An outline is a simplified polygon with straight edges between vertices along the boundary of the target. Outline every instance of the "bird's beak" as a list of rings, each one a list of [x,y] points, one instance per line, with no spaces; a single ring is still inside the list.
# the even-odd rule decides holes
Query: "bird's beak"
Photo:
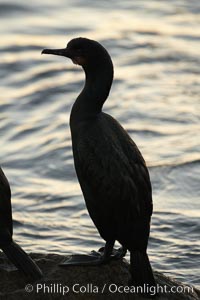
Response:
[[[41,54],[49,54],[63,56],[70,58],[74,57],[73,56],[73,55],[69,49],[65,48],[61,49],[44,49]]]

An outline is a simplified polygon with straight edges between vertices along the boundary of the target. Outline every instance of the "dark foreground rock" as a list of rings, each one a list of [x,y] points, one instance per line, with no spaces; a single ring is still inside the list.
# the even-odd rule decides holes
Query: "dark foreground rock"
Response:
[[[121,261],[114,261],[109,264],[110,265],[85,267],[61,267],[57,265],[64,261],[66,257],[54,254],[33,254],[29,255],[38,263],[44,274],[44,278],[38,282],[32,283],[28,281],[25,277],[8,262],[3,253],[0,253],[0,299],[17,300],[30,299],[28,300],[47,299],[56,299],[60,300],[65,299],[88,299],[86,300],[95,299],[145,299],[135,294],[133,289],[129,288],[127,285],[129,278],[129,265],[125,260]],[[166,299],[175,300],[175,299],[180,300],[185,299],[189,300],[200,299],[200,291],[192,287],[187,287],[181,283],[175,281],[158,272],[154,272],[157,284],[159,285],[159,289],[165,289],[169,292],[161,291],[157,299],[168,300]],[[174,293],[177,288],[178,292]],[[174,289],[170,292],[171,288]]]

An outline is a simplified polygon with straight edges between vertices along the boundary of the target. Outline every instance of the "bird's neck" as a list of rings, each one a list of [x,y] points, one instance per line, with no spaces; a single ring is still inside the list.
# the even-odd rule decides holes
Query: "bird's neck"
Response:
[[[97,116],[101,111],[104,103],[108,97],[112,82],[113,78],[113,69],[112,62],[108,62],[110,63],[105,66],[103,65],[96,68],[84,69],[85,73],[85,84],[83,90],[77,98],[73,106],[71,114],[71,119],[75,120],[75,121],[93,118]]]

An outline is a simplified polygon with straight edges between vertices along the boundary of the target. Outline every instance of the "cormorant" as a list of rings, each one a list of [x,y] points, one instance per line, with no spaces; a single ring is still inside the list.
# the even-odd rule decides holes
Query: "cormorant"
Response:
[[[146,253],[150,229],[150,221],[152,213],[152,189],[149,174],[144,160],[138,148],[128,134],[118,122],[112,117],[102,111],[102,107],[108,96],[113,79],[113,65],[110,56],[104,47],[97,42],[86,38],[75,38],[70,41],[65,49],[44,49],[42,53],[64,56],[70,58],[74,63],[82,66],[86,76],[85,84],[83,89],[73,105],[70,117],[70,123],[74,161],[77,175],[85,200],[88,211],[101,236],[106,242],[102,256],[94,258],[94,263],[103,263],[109,260],[116,240],[122,245],[121,255],[118,251],[116,256],[120,257],[125,255],[127,248],[130,252],[130,260],[131,266],[132,284],[136,286],[147,284],[151,286],[155,286],[155,282],[147,253]],[[81,264],[81,260],[77,264]],[[84,258],[82,263],[85,263]]]
[[[43,276],[41,271],[34,261],[28,256],[25,252],[17,243],[13,241],[12,237],[13,233],[12,211],[11,202],[11,192],[9,183],[4,173],[0,167],[0,247],[6,255],[11,262],[21,271],[22,271],[27,278],[28,279],[36,280],[41,278]]]

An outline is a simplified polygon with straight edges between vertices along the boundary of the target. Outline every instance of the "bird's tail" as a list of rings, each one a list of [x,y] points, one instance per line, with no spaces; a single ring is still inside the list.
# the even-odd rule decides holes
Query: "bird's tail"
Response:
[[[139,293],[147,295],[152,296],[156,295],[156,285],[152,270],[147,253],[142,252],[138,251],[131,251],[130,254],[130,260],[131,268],[130,266],[131,276],[131,285],[135,286],[137,289],[137,293]]]
[[[1,245],[1,248],[10,261],[21,271],[23,272],[26,277],[33,280],[37,280],[43,277],[42,271],[40,269],[36,264],[26,253],[18,244],[13,241],[10,244],[2,247]]]

